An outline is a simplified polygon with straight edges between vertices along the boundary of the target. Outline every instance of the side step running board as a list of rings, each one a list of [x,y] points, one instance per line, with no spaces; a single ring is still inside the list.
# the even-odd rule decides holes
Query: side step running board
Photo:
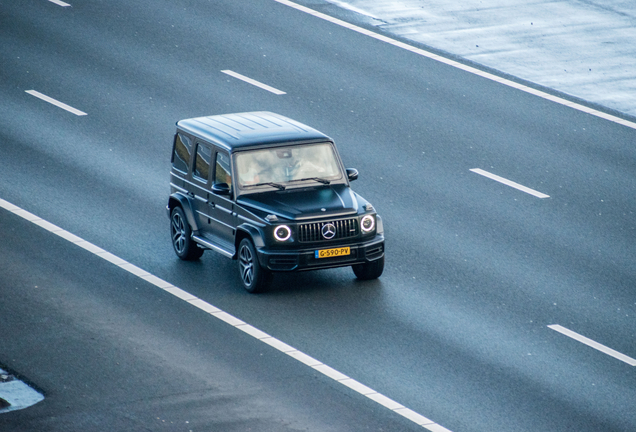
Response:
[[[192,238],[195,242],[204,247],[215,251],[220,253],[225,256],[232,259],[234,255],[234,251],[230,251],[214,244],[203,238],[199,236],[194,236],[193,234]]]

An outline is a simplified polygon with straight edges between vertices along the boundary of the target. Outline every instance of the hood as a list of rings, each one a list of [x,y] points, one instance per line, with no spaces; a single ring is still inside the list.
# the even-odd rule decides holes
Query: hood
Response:
[[[347,185],[334,185],[324,187],[292,189],[240,196],[236,201],[240,204],[265,213],[292,220],[301,220],[319,217],[338,217],[357,214],[358,208],[358,203],[355,195]]]

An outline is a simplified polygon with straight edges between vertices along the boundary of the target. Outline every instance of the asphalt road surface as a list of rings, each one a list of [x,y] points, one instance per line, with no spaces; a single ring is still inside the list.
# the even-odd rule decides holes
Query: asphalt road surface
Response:
[[[273,0],[228,1],[72,1],[70,6],[46,0],[0,1],[0,197],[5,204],[0,209],[0,365],[40,391],[46,398],[32,407],[0,414],[0,431],[411,431],[636,431],[636,265],[636,149],[636,130],[459,69],[338,25]],[[385,222],[387,259],[384,275],[378,281],[358,282],[349,268],[278,276],[268,292],[252,296],[241,289],[236,263],[210,251],[193,264],[178,260],[171,249],[166,211],[172,137],[177,119],[252,110],[270,110],[311,125],[335,139],[345,164],[361,171],[353,187],[375,206]],[[156,286],[158,277],[292,347],[416,414],[410,417],[327,375]],[[155,277],[145,280],[96,254],[93,245]],[[284,92],[280,95],[227,75],[228,69]],[[89,242],[78,248],[70,234]],[[62,236],[43,221],[65,230]],[[321,2],[304,2],[320,11]]]

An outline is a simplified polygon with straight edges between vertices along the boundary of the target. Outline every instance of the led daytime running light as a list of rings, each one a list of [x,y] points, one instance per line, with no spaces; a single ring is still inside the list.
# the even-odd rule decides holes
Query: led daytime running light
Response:
[[[279,225],[281,226],[277,226],[274,230],[274,237],[279,241],[285,241],[289,239],[291,235],[291,231],[289,227],[285,225]]]
[[[362,218],[361,223],[361,227],[362,231],[366,233],[370,232],[374,229],[375,225],[375,220],[373,216],[371,215],[367,215]],[[370,226],[369,224],[370,221]]]

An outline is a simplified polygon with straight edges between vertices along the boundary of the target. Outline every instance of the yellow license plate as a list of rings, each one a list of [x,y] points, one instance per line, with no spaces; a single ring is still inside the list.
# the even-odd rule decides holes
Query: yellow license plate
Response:
[[[318,250],[315,251],[315,258],[324,258],[341,256],[350,255],[350,247],[340,247],[342,248],[337,248]]]

